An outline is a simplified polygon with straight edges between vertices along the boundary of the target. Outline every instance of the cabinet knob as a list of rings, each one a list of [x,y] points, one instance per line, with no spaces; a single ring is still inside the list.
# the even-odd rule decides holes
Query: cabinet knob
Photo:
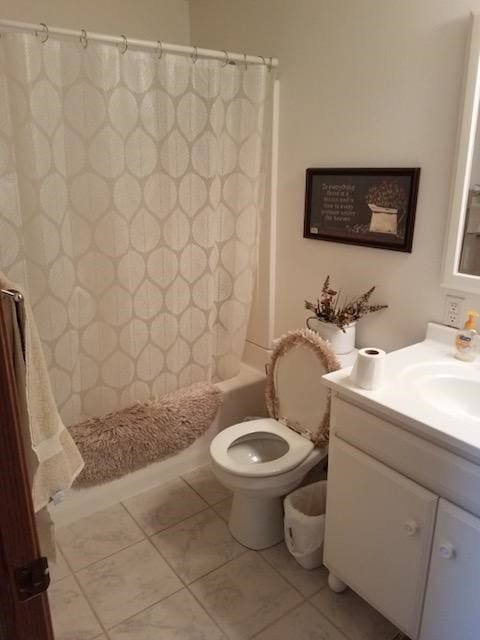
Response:
[[[420,528],[417,522],[413,520],[409,520],[404,523],[403,527],[408,536],[413,536],[417,534]]]
[[[439,551],[442,558],[446,559],[450,559],[454,557],[455,557],[456,553],[454,546],[452,544],[447,542],[448,543],[442,543],[439,547]]]

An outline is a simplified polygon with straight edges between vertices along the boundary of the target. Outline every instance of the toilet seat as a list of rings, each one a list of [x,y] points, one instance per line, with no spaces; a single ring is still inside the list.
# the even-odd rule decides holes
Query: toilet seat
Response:
[[[328,344],[308,328],[287,333],[276,342],[270,360],[266,383],[266,404],[269,415],[313,442],[318,446],[328,445],[329,421],[330,391],[322,382],[322,376],[339,368],[340,365]]]
[[[314,445],[312,441],[303,437],[291,429],[272,418],[263,418],[237,424],[222,430],[214,439],[211,444],[210,451],[214,463],[229,473],[240,476],[251,477],[261,477],[278,475],[286,472],[298,466],[312,452]],[[285,441],[288,446],[287,452],[276,459],[265,462],[240,462],[232,457],[229,453],[229,449],[237,441],[243,437],[256,434],[262,433],[271,434]],[[253,436],[252,441],[256,440]]]

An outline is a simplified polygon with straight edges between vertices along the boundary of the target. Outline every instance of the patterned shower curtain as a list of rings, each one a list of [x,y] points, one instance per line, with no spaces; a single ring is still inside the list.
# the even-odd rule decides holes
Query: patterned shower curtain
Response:
[[[159,57],[154,53],[128,49],[123,55],[115,46],[89,43],[85,50],[78,41],[49,38],[43,45],[35,35],[6,33],[0,39],[0,269],[26,287],[41,334],[57,402],[68,425],[201,380],[227,379],[237,373],[244,345],[254,285],[258,229],[265,201],[270,145],[270,100],[273,74],[264,66],[245,66],[168,54]]]

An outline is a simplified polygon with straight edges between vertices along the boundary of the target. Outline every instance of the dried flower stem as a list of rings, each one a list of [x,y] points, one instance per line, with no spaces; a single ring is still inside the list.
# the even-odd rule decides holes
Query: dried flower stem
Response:
[[[330,287],[330,278],[328,274],[322,286],[320,298],[315,303],[305,300],[305,308],[313,311],[319,320],[336,325],[345,333],[345,327],[366,315],[389,307],[387,305],[370,305],[369,301],[375,290],[374,286],[361,295],[340,305],[340,293]]]

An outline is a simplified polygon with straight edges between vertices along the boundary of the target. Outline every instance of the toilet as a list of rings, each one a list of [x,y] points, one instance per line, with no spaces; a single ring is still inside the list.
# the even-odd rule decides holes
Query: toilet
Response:
[[[322,375],[347,365],[339,362],[327,343],[313,331],[304,329],[288,333],[276,342],[268,368],[266,387],[266,404],[269,417],[251,420],[236,424],[221,431],[213,440],[210,447],[212,468],[219,481],[234,493],[228,526],[233,536],[246,547],[257,550],[270,547],[283,540],[283,497],[298,486],[313,467],[326,462],[329,420],[329,392],[321,382]]]

